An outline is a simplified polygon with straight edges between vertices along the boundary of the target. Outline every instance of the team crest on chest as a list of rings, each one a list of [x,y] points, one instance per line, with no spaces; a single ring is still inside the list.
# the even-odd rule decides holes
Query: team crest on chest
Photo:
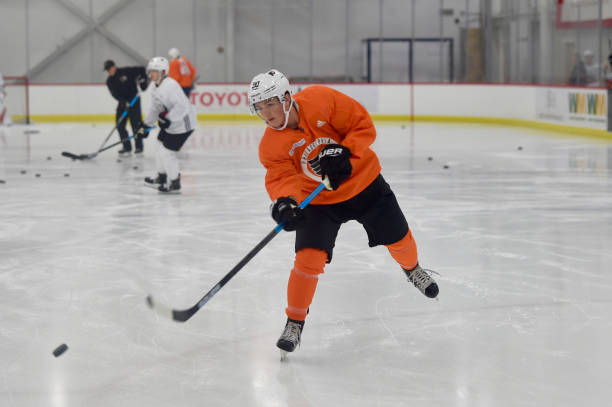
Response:
[[[321,181],[318,154],[318,148],[321,146],[331,144],[336,144],[336,141],[328,137],[322,137],[316,139],[305,148],[302,154],[300,162],[301,163],[302,171],[310,178],[316,181]]]

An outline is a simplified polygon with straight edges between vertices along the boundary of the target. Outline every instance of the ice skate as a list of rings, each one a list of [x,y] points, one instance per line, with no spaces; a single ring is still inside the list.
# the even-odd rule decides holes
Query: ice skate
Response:
[[[280,337],[277,342],[276,346],[280,349],[281,355],[281,360],[286,360],[288,352],[293,352],[300,343],[301,333],[303,329],[304,321],[299,321],[293,320],[288,318],[284,329]]]
[[[430,275],[429,273],[436,273],[431,270],[422,269],[418,263],[415,268],[411,270],[407,270],[403,269],[407,276],[409,281],[413,283],[415,287],[419,289],[424,295],[430,298],[436,298],[439,292],[439,289],[437,284]]]
[[[141,147],[136,147],[134,153],[138,156],[142,156],[143,154],[143,148]]]
[[[180,174],[179,177],[171,181],[169,184],[165,182],[159,186],[158,191],[165,193],[179,193],[181,188],[180,178]]]
[[[131,155],[132,150],[125,148],[125,147],[118,151],[118,153],[120,156],[124,156]]]
[[[164,173],[158,173],[157,177],[155,178],[149,177],[145,177],[144,181],[146,186],[149,186],[154,188],[158,188],[158,186],[165,184],[167,181],[167,175]]]

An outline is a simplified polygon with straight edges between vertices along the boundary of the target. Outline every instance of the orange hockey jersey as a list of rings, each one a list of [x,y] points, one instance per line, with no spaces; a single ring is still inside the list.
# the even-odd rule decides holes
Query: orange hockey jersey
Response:
[[[195,68],[187,58],[181,56],[170,61],[169,65],[169,69],[168,76],[174,79],[178,82],[180,86],[184,88],[188,88],[192,87],[194,79],[197,73]]]
[[[327,144],[340,144],[349,148],[351,152],[352,175],[334,191],[324,190],[313,200],[311,204],[331,204],[348,200],[362,191],[377,177],[381,170],[378,158],[370,146],[376,138],[376,130],[368,112],[355,100],[340,92],[325,86],[313,85],[293,95],[299,109],[299,122],[298,129],[287,128],[279,131],[268,127],[259,145],[259,159],[266,169],[265,186],[272,200],[285,196],[292,196],[300,202],[321,183],[321,178],[312,167],[321,149]]]

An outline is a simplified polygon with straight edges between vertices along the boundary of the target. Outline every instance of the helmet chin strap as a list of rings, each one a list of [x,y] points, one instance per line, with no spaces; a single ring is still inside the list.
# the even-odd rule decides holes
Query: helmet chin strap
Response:
[[[159,77],[155,83],[156,86],[159,86],[163,80],[167,76],[164,71],[157,71],[159,76]],[[161,73],[163,72],[163,74]]]
[[[289,97],[291,102],[287,110],[285,110],[284,103],[283,104],[283,110],[285,117],[284,123],[282,126],[278,127],[271,126],[266,120],[267,125],[276,130],[283,130],[287,127],[289,116],[291,109],[292,106],[294,106],[294,102],[290,95]]]

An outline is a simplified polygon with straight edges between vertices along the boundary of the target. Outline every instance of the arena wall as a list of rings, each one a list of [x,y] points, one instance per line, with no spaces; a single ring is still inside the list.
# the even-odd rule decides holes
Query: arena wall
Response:
[[[331,86],[355,98],[369,110],[375,120],[422,121],[445,121],[527,126],[601,137],[607,137],[607,98],[605,89],[594,88],[560,87],[521,85],[457,84],[432,84],[404,84],[332,84]],[[37,84],[30,87],[30,111],[33,122],[92,121],[113,121],[115,104],[104,84]],[[199,120],[220,120],[253,119],[247,108],[247,84],[213,84],[201,83],[192,91],[191,100],[196,107]],[[149,102],[150,88],[142,96],[144,111]],[[308,85],[297,84],[297,91]]]

